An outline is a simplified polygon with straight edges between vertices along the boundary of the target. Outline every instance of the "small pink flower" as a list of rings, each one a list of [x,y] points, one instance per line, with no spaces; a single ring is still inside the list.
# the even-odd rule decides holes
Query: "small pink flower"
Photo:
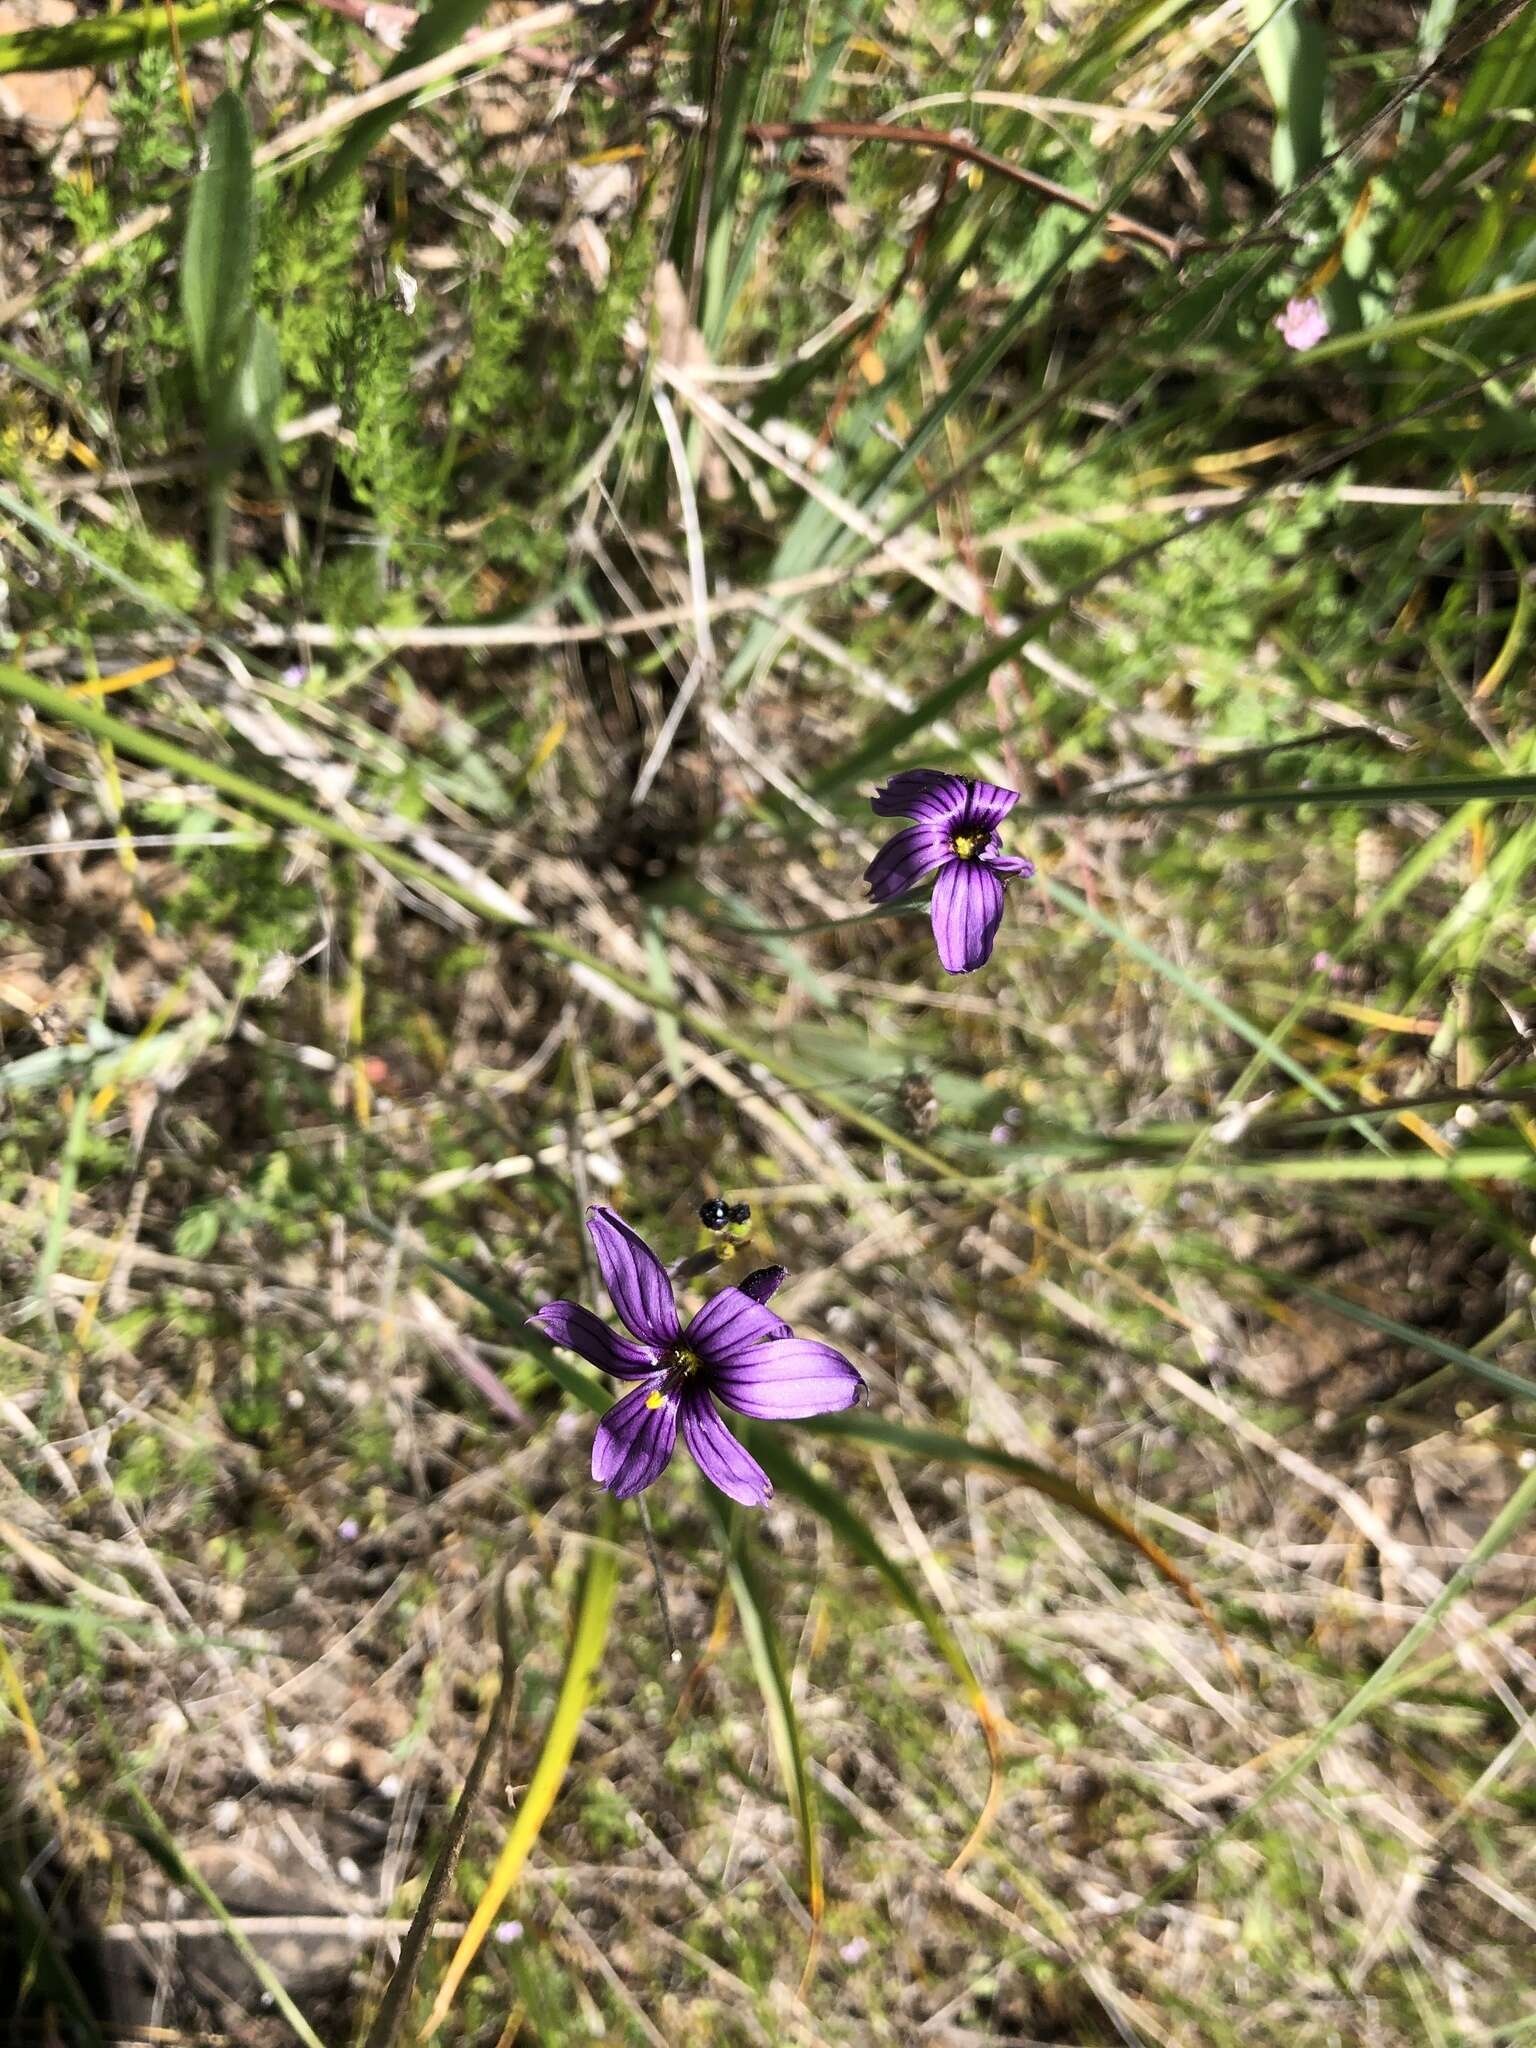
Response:
[[[861,1936],[855,1936],[843,1944],[839,1951],[841,1959],[846,1963],[854,1965],[863,1960],[869,1953],[870,1945],[867,1939]]]
[[[1330,331],[1327,315],[1319,301],[1312,297],[1290,299],[1281,313],[1275,317],[1274,325],[1287,346],[1298,352],[1310,350],[1327,337]]]

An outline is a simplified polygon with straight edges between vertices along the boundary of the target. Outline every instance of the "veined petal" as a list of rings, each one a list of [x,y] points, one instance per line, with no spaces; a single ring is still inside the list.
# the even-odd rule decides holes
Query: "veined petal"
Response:
[[[981,855],[982,863],[1003,876],[1032,876],[1035,871],[1035,863],[1027,857],[995,853]]]
[[[590,1311],[578,1304],[562,1300],[547,1304],[527,1320],[555,1344],[569,1349],[603,1371],[619,1378],[633,1379],[650,1374],[658,1367],[660,1351],[617,1334]]]
[[[786,1333],[786,1326],[780,1317],[735,1286],[722,1288],[700,1307],[690,1323],[681,1342],[707,1366],[716,1356]]]
[[[880,816],[908,816],[924,823],[935,824],[947,822],[959,816],[965,805],[968,789],[967,779],[952,773],[927,769],[901,771],[887,780],[871,800],[873,810]]]
[[[880,903],[892,900],[916,886],[926,874],[950,857],[950,849],[941,831],[933,825],[920,824],[903,828],[883,847],[867,868],[864,879],[874,901]]]
[[[709,1482],[729,1497],[748,1506],[762,1506],[772,1497],[773,1488],[766,1474],[725,1425],[706,1390],[689,1389],[680,1402],[682,1435],[687,1449]]]
[[[852,1406],[865,1391],[865,1384],[853,1365],[828,1345],[812,1340],[792,1337],[759,1344],[738,1352],[714,1366],[710,1376],[711,1390],[730,1407],[742,1414],[771,1419],[793,1419],[837,1411]]]
[[[958,830],[994,831],[1020,800],[1019,793],[1003,786],[978,781],[971,784]]]
[[[954,974],[970,972],[984,964],[990,956],[1003,911],[1004,887],[999,875],[980,863],[956,860],[941,870],[934,888],[930,916],[940,961],[945,970]]]
[[[678,1423],[677,1397],[664,1395],[653,1407],[660,1380],[642,1383],[614,1403],[599,1423],[593,1447],[592,1476],[618,1498],[628,1498],[650,1486],[665,1469],[673,1454]]]
[[[679,1322],[671,1283],[659,1259],[642,1240],[610,1207],[594,1204],[586,1219],[606,1287],[623,1323],[642,1341],[666,1350],[679,1336]]]

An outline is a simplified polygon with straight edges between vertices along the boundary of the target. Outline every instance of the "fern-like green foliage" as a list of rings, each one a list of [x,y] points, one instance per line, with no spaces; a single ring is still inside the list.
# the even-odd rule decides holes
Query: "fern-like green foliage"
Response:
[[[135,210],[181,187],[194,163],[194,146],[179,104],[174,60],[167,50],[151,50],[126,67],[110,105],[119,134],[109,163],[83,158],[54,180],[53,197],[81,246],[106,237]],[[125,375],[151,385],[151,404],[164,366],[181,354],[182,324],[175,298],[151,287],[175,243],[177,229],[169,225],[131,240],[92,270],[92,298],[108,330],[94,342],[98,371],[103,354],[118,356]]]
[[[440,502],[439,463],[430,446],[421,397],[415,386],[412,363],[415,318],[391,299],[371,297],[353,290],[331,328],[332,358],[340,367],[340,418],[351,445],[344,444],[338,461],[355,498],[373,511],[385,535],[394,542],[405,541],[430,521]]]

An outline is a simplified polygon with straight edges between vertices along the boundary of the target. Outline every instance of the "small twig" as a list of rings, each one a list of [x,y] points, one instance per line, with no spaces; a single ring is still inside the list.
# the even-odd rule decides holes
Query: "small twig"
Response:
[[[873,121],[813,120],[749,124],[745,131],[749,138],[764,145],[794,140],[832,139],[887,142],[903,146],[937,151],[1023,187],[1056,204],[1065,205],[1088,217],[1097,212],[1097,204],[1067,187],[986,150],[957,133],[920,126],[897,125]],[[1147,244],[1176,265],[1190,245],[1118,212],[1106,216],[1105,227],[1122,239]]]
[[[504,1571],[496,1591],[497,1632],[501,1655],[500,1685],[496,1700],[455,1809],[450,1830],[434,1864],[402,1946],[399,1959],[363,2048],[391,2048],[399,2032],[425,1949],[450,1884],[490,1760],[505,1737],[514,1693],[514,1666],[506,1592],[506,1576]]]

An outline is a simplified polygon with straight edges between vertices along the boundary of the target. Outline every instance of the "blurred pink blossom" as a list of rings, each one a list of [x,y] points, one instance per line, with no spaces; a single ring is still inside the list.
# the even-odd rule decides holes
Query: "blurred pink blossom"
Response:
[[[1274,325],[1288,347],[1299,352],[1310,350],[1327,337],[1330,330],[1326,313],[1316,297],[1290,299],[1281,313],[1275,317]]]

